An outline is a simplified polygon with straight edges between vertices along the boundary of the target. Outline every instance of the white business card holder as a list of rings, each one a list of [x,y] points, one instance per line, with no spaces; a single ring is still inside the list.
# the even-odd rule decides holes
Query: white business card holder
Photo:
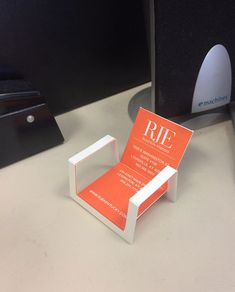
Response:
[[[81,181],[79,181],[78,169],[84,161],[89,160],[102,149],[109,147],[112,152],[114,162],[119,163],[119,155],[117,141],[114,137],[107,135],[96,142],[80,152],[73,156],[69,160],[69,172],[70,192],[70,196],[78,203],[101,221],[116,233],[128,242],[132,243],[134,239],[135,228],[138,217],[138,212],[140,205],[144,202],[165,183],[168,182],[168,188],[165,194],[170,201],[175,202],[177,198],[177,170],[169,166],[167,166],[142,188],[138,191],[129,199],[128,210],[126,220],[126,224],[124,230],[121,229],[100,213],[85,201],[79,197],[79,193],[81,190]],[[89,178],[89,175],[85,176]]]

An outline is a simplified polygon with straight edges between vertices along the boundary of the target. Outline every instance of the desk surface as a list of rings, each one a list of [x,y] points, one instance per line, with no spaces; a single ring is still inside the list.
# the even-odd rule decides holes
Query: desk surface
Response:
[[[235,138],[231,120],[196,131],[179,169],[178,202],[172,203],[162,198],[138,221],[134,245],[129,245],[81,207],[69,198],[68,173],[67,161],[69,157],[105,135],[110,134],[118,139],[121,151],[124,149],[132,124],[128,116],[127,107],[130,98],[145,85],[80,108],[57,117],[57,121],[66,140],[64,144],[7,167],[0,170],[0,184],[1,188],[0,203],[0,290],[5,292],[70,291],[92,292],[117,291],[145,291],[216,292],[235,291]]]

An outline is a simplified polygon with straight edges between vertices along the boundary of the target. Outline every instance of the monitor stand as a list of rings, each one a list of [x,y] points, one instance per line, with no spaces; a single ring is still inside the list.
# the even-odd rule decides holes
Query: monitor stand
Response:
[[[218,123],[231,119],[231,118],[228,106],[223,106],[216,109],[195,114],[188,114],[176,117],[170,118],[172,120],[184,126],[194,130],[209,126]],[[128,105],[128,112],[131,119],[133,121],[135,120],[139,107],[142,107],[148,110],[153,111],[151,95],[151,86],[140,91],[132,97]]]

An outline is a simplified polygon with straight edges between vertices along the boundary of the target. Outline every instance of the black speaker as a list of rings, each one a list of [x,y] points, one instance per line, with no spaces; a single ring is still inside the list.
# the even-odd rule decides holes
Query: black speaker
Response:
[[[171,0],[166,1],[162,0],[151,0],[146,2],[149,9],[151,41],[152,87],[152,102],[155,112],[166,117],[174,117],[184,115],[188,115],[192,116],[213,111],[223,110],[234,98],[234,78],[231,71],[235,72],[235,2],[231,0],[222,1],[218,0],[192,1],[184,0],[179,1]]]

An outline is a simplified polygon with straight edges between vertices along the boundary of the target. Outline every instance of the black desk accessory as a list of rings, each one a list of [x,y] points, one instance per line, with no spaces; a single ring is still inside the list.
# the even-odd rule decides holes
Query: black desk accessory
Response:
[[[53,116],[48,109],[45,99],[40,93],[32,88],[31,84],[23,80],[2,80],[0,83],[0,168],[50,148],[62,143],[64,139],[58,126]]]

